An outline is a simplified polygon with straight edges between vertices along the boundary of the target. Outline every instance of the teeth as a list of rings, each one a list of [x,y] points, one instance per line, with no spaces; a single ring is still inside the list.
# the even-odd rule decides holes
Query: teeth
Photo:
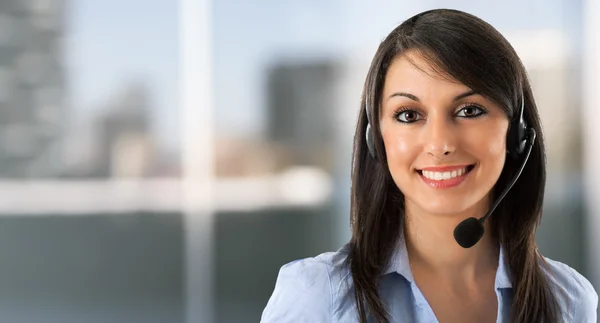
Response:
[[[423,176],[424,176],[429,179],[434,180],[447,180],[461,176],[465,174],[467,169],[466,167],[464,168],[459,170],[455,170],[451,172],[442,172],[422,171]]]

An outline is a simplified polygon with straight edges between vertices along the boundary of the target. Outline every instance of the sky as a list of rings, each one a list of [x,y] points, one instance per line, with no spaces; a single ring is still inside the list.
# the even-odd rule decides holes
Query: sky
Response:
[[[67,25],[67,54],[69,93],[75,114],[82,115],[100,112],[112,98],[130,82],[144,81],[149,87],[156,105],[151,107],[159,135],[166,145],[177,145],[179,44],[178,3],[172,0],[68,0]]]
[[[555,28],[568,30],[577,20],[577,1],[559,0],[515,0],[493,1],[467,0],[431,0],[411,1],[307,0],[303,1],[263,0],[258,1],[220,0],[213,2],[213,42],[211,46],[214,64],[214,81],[217,131],[240,136],[261,134],[265,121],[264,68],[275,59],[286,57],[290,59],[310,59],[316,57],[342,57],[350,55],[372,55],[381,39],[395,26],[403,20],[423,10],[444,6],[468,11],[488,21],[503,33],[524,29]],[[155,101],[152,112],[158,134],[164,145],[175,146],[179,143],[178,73],[179,47],[179,25],[178,0],[69,0],[68,37],[69,89],[73,107],[79,115],[99,112],[113,96],[130,81],[141,80],[151,88]]]

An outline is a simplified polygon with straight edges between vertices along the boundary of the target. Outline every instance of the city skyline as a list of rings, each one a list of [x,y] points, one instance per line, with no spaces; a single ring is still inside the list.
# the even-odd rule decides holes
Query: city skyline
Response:
[[[270,61],[277,59],[303,60],[343,57],[349,55],[371,55],[382,37],[399,22],[420,11],[447,4],[441,1],[409,2],[378,1],[367,3],[335,1],[325,2],[312,1],[299,3],[264,0],[261,5],[230,0],[213,2],[213,50],[216,130],[226,129],[232,136],[259,135],[264,131],[266,123],[266,98],[264,94],[264,71]],[[179,75],[179,7],[176,1],[147,1],[135,0],[118,3],[114,0],[101,1],[70,1],[68,5],[67,42],[69,88],[75,115],[89,115],[97,112],[120,86],[142,79],[152,88],[155,102],[152,118],[159,142],[171,149],[178,148],[180,131],[178,91]],[[513,10],[519,2],[512,0],[502,3],[485,3],[463,0],[456,0],[452,7],[471,12],[484,18],[503,32],[533,29],[556,29],[567,31],[574,28],[574,11],[578,11],[580,3],[561,0],[545,2],[533,1],[522,4],[519,10]]]

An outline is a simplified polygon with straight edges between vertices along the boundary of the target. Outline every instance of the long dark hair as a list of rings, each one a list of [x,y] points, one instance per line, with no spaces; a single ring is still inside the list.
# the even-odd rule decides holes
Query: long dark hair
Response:
[[[512,322],[557,322],[560,316],[560,309],[542,267],[546,264],[536,246],[535,232],[541,218],[546,176],[546,165],[544,141],[539,116],[525,68],[509,42],[492,26],[473,15],[456,10],[440,9],[424,12],[408,19],[389,34],[379,46],[366,77],[354,142],[352,167],[351,210],[352,233],[348,261],[354,284],[354,294],[360,322],[365,323],[368,314],[379,322],[389,322],[388,314],[378,291],[379,278],[388,263],[404,225],[404,197],[393,181],[389,172],[379,126],[379,107],[387,69],[393,59],[413,48],[427,59],[437,71],[460,82],[500,105],[512,121],[524,98],[524,117],[529,127],[533,127],[538,134],[528,162],[520,178],[491,217],[491,232],[504,248],[513,286]],[[500,193],[517,169],[520,161],[507,158],[502,173],[492,192],[494,198]],[[369,155],[365,138],[367,119],[365,109],[368,102],[377,153],[377,160]]]

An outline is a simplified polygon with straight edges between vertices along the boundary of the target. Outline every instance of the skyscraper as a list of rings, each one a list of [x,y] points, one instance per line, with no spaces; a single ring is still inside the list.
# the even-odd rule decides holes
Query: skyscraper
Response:
[[[336,89],[339,83],[339,68],[334,62],[326,61],[311,61],[307,62],[281,63],[273,65],[268,75],[268,136],[270,140],[284,146],[290,155],[290,159],[302,165],[315,166],[330,169],[333,165],[331,148],[334,143],[334,120],[336,105]]]
[[[64,59],[63,54],[63,43],[65,35],[65,0],[37,0],[33,1],[3,0],[0,4],[0,177],[11,178],[50,177],[60,176],[61,170],[62,141],[64,140],[64,132],[66,112]]]

